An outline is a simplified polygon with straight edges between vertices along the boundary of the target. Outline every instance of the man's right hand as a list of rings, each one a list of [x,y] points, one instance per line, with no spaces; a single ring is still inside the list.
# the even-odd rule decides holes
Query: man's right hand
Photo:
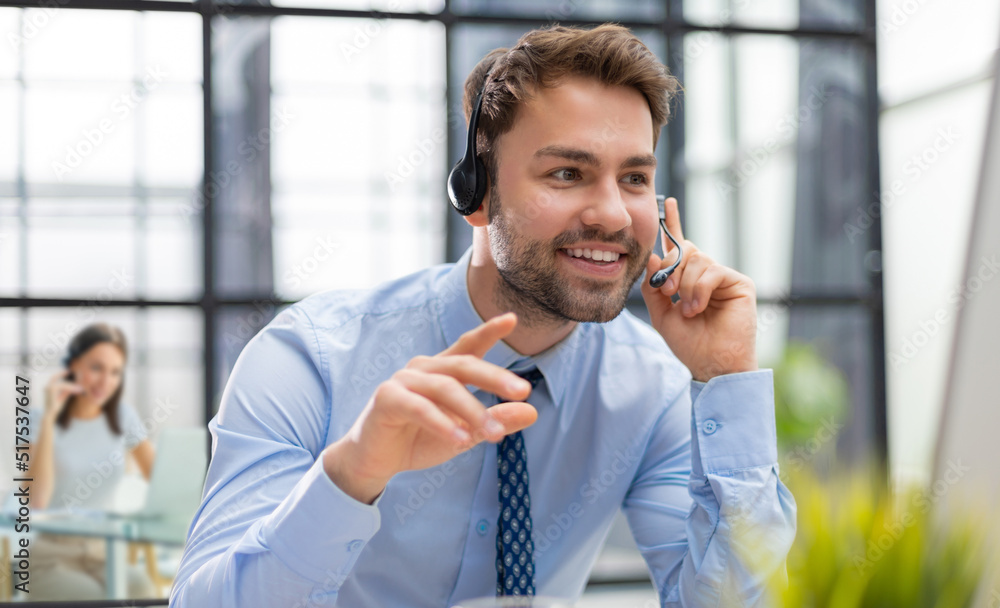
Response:
[[[378,387],[358,419],[345,436],[325,449],[321,455],[326,473],[341,490],[359,501],[370,504],[380,494],[391,477],[402,471],[428,468],[442,463],[486,440],[498,443],[504,436],[530,426],[537,418],[537,411],[529,404],[522,402],[531,392],[530,384],[512,372],[481,359],[495,344],[512,332],[518,320],[512,312],[493,318],[464,334],[449,348],[434,356],[418,356]],[[471,385],[512,401],[501,403],[487,410],[465,385]]]

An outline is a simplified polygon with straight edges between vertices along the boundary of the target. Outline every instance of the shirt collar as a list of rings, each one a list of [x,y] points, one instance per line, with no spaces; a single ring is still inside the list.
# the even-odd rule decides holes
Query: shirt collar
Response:
[[[580,368],[573,363],[580,354],[580,346],[585,335],[591,331],[591,324],[581,323],[565,338],[548,349],[532,357],[525,357],[501,340],[485,355],[484,360],[505,368],[515,367],[523,369],[529,361],[535,365],[543,375],[553,403],[559,406],[565,393],[572,371]],[[471,258],[471,247],[463,255],[444,276],[441,286],[442,302],[439,308],[439,321],[447,344],[453,344],[463,334],[484,322],[472,304],[468,291],[467,274]]]

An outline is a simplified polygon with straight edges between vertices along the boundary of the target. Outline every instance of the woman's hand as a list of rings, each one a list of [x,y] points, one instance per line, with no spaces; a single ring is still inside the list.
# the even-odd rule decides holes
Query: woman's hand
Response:
[[[57,418],[62,411],[69,399],[70,395],[83,392],[83,387],[67,378],[71,373],[69,369],[65,369],[56,373],[51,377],[49,382],[46,387],[46,395],[44,416],[53,420]]]

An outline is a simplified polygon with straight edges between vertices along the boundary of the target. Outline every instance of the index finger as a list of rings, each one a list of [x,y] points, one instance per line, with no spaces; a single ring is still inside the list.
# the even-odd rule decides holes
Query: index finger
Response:
[[[442,352],[443,355],[469,354],[481,358],[500,340],[509,335],[517,324],[517,319],[514,313],[510,312],[490,319],[479,326],[463,334],[457,341]]]
[[[672,236],[679,242],[683,242],[684,238],[680,219],[678,201],[673,197],[668,197],[664,203],[664,208],[666,217],[665,222],[667,228]],[[675,245],[663,234],[662,237],[665,253],[673,250]]]

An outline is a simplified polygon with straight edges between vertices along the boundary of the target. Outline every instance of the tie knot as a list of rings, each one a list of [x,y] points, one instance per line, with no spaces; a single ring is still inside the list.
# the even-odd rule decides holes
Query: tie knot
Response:
[[[528,369],[518,371],[512,370],[516,374],[530,383],[533,390],[535,388],[543,377],[542,373],[535,366]]]

